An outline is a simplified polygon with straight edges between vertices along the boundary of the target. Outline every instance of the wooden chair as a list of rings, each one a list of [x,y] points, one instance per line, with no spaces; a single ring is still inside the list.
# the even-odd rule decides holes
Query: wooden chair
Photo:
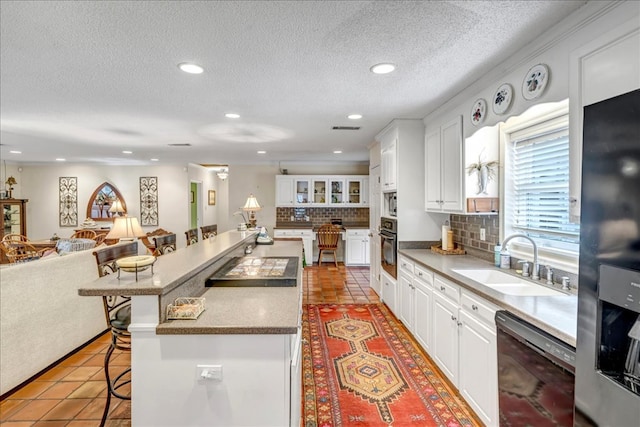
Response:
[[[28,242],[16,240],[3,240],[0,245],[2,251],[10,263],[17,263],[33,261],[41,258],[46,249],[40,250],[40,251],[30,244]]]
[[[212,236],[216,236],[217,234],[217,228],[218,230],[217,224],[212,225],[204,226],[200,227],[202,234],[202,238],[203,240],[207,239]]]
[[[338,267],[337,258],[338,243],[341,236],[341,229],[331,224],[324,224],[319,229],[317,233],[318,246],[319,250],[318,265],[321,266],[323,253],[329,253],[333,255],[335,266]]]
[[[29,242],[29,239],[25,236],[20,234],[10,233],[12,234],[7,234],[3,236],[2,241],[10,241],[25,242]]]
[[[173,233],[167,234],[159,236],[153,237],[154,242],[155,246],[154,255],[159,256],[172,252],[176,250],[176,235]]]
[[[95,238],[94,239],[96,243],[96,246],[98,246],[103,243],[104,243],[106,238],[106,234],[97,234]]]
[[[117,389],[131,382],[130,374],[131,366],[126,369],[114,378],[111,378],[109,365],[111,357],[115,349],[126,351],[131,351],[131,338],[128,328],[131,321],[131,305],[129,296],[112,295],[103,297],[103,304],[106,321],[111,334],[111,343],[104,360],[104,370],[108,388],[107,398],[100,426],[104,426],[108,415],[112,396],[125,400],[131,400],[130,394],[123,394]],[[133,242],[113,245],[95,250],[93,254],[96,260],[100,278],[117,270],[116,260],[130,256],[138,255],[138,242]]]
[[[198,232],[197,227],[193,229],[187,230],[185,233],[187,242],[187,246],[198,242]]]
[[[91,239],[95,240],[95,239],[97,235],[95,231],[86,229],[88,230],[79,230],[72,234],[70,238],[80,238]]]
[[[150,241],[150,238],[153,238],[155,236],[165,235],[168,234],[172,234],[172,233],[161,228],[159,228],[151,232],[148,232],[146,236],[140,238],[140,239],[147,248],[149,252],[149,253],[154,254],[156,249],[155,244]]]

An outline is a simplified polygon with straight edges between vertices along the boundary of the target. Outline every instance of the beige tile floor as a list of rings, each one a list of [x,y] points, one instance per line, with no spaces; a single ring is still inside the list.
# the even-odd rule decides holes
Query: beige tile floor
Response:
[[[18,390],[0,400],[0,423],[4,427],[94,427],[99,425],[106,400],[106,384],[103,372],[104,356],[110,341],[109,335],[105,334],[57,364]],[[305,268],[303,273],[304,303],[377,303],[380,299],[369,286],[369,267],[346,267],[340,263],[338,267],[325,263],[320,267],[316,265]],[[114,398],[106,425],[111,427],[130,426],[130,402]],[[130,365],[130,357],[128,352],[118,352],[112,359],[113,370],[117,374]]]

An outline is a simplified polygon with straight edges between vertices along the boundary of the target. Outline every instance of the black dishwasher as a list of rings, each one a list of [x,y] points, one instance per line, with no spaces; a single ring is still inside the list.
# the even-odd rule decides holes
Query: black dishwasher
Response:
[[[506,311],[498,311],[495,317],[497,328],[498,366],[499,410],[500,426],[562,426],[573,427],[575,352],[574,348],[532,325]]]

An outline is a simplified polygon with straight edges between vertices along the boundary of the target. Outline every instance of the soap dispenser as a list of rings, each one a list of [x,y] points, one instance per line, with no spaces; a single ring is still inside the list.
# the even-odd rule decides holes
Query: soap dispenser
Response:
[[[500,255],[500,268],[505,269],[510,269],[511,265],[511,259],[510,255],[506,246],[502,248]]]

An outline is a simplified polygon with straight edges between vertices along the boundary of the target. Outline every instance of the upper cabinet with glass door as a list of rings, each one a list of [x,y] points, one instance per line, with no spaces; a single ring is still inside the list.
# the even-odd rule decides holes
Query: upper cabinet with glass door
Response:
[[[312,201],[313,205],[317,206],[328,205],[328,194],[327,190],[328,186],[328,181],[326,177],[322,177],[318,178],[313,178],[312,181],[313,197]]]
[[[327,175],[307,176],[279,175],[276,178],[276,207],[298,206],[319,207],[331,206],[336,207],[359,207],[368,206],[368,176],[364,175],[339,176]]]

